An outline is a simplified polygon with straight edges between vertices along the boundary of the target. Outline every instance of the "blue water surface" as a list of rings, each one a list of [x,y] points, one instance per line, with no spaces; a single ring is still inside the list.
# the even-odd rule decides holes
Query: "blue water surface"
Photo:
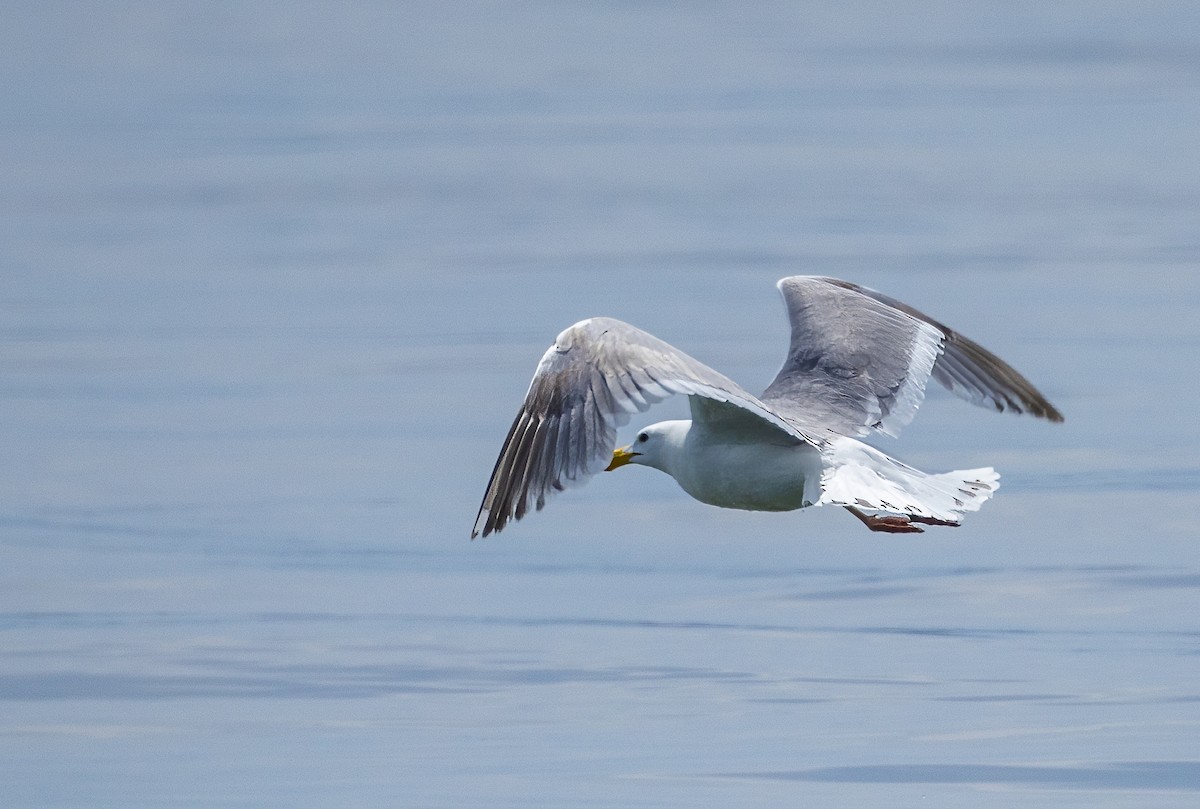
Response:
[[[24,807],[963,807],[1193,807],[1200,798],[1200,425],[1190,414],[1200,396],[1200,13],[1187,2],[830,4],[11,2],[0,35],[0,749],[0,803]],[[1067,415],[1062,426],[988,413],[933,390],[914,425],[881,447],[929,471],[994,464],[1004,476],[998,497],[960,527],[911,536],[873,535],[839,509],[763,515],[715,510],[687,499],[669,478],[638,467],[598,478],[496,537],[467,540],[489,471],[539,355],[565,325],[598,313],[634,322],[757,390],[778,370],[788,333],[773,281],[795,273],[839,275],[898,296],[994,349],[1029,376]],[[686,412],[672,401],[629,428]]]

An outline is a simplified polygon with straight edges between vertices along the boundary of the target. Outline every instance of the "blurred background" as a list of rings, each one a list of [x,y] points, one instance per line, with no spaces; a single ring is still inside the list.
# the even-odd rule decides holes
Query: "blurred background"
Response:
[[[1195,515],[1200,504],[1197,349],[1200,344],[1200,11],[1193,3],[360,3],[8,2],[0,38],[0,797],[13,806],[905,806],[1194,806],[1200,787],[1200,573]],[[494,459],[540,355],[562,328],[593,314],[630,320],[757,391],[780,367],[788,331],[774,281],[792,273],[842,276],[900,298],[988,346],[1025,373],[1067,416],[1064,426],[990,414],[935,390],[904,437],[879,446],[930,472],[992,464],[1004,475],[999,496],[960,528],[904,537],[871,534],[839,509],[752,515],[706,508],[647,468],[604,475],[495,537],[467,540]],[[629,429],[687,411],[681,400],[634,420]]]

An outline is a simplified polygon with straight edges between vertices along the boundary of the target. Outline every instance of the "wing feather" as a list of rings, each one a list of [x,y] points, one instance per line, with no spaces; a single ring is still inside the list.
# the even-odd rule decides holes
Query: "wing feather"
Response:
[[[1065,420],[1060,411],[1021,374],[1005,361],[979,344],[910,306],[874,290],[836,279],[820,279],[848,291],[866,296],[931,326],[943,333],[943,350],[933,367],[932,376],[941,385],[967,401],[1002,412],[1024,413],[1056,423]]]
[[[996,355],[913,308],[873,290],[832,278],[797,276],[779,281],[793,331],[785,365],[761,397],[767,406],[811,430],[856,437],[875,431],[894,436],[911,421],[924,398],[925,386],[930,376],[959,396],[979,405],[1061,421],[1063,416],[1027,380]]]

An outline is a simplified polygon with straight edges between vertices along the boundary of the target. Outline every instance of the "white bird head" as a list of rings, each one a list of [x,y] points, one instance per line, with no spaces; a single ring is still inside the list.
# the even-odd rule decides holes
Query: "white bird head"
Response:
[[[614,450],[612,460],[605,471],[611,471],[628,464],[644,465],[666,471],[670,449],[683,441],[691,424],[691,421],[668,421],[657,423],[642,429],[630,445]]]

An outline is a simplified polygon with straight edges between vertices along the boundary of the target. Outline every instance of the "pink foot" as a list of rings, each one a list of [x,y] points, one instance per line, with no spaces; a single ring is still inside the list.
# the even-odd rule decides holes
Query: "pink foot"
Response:
[[[922,533],[924,529],[912,523],[918,518],[910,518],[906,516],[882,516],[868,514],[854,507],[847,506],[847,510],[860,520],[872,531],[891,533]]]

